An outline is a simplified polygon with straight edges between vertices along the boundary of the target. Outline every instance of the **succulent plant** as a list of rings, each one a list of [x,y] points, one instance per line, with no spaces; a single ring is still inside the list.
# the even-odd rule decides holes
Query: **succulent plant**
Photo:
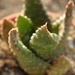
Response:
[[[3,36],[8,44],[11,51],[16,57],[18,59],[19,63],[25,71],[26,72],[30,75],[61,75],[65,73],[70,67],[71,66],[69,60],[63,55],[65,43],[66,43],[69,30],[70,27],[72,22],[73,1],[69,1],[66,7],[66,10],[64,14],[60,17],[54,21],[51,21],[45,11],[46,11],[43,6],[41,0],[25,0],[25,5],[26,11],[25,9],[23,15],[20,15],[18,16],[15,24],[8,21],[9,20],[4,20],[3,27]],[[8,40],[7,38],[8,36]]]

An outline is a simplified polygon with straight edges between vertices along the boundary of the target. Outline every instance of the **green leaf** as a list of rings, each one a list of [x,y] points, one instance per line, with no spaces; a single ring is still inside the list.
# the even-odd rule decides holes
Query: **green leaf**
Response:
[[[33,26],[31,21],[28,17],[24,16],[20,16],[22,15],[18,16],[17,23],[18,31],[20,35],[20,37],[23,43],[28,47],[29,47],[29,40],[31,36],[34,31]]]
[[[49,23],[47,24],[49,31],[52,31],[52,26],[50,18],[50,16],[48,16],[45,9],[44,10],[45,7],[43,5],[41,0],[24,0],[24,4],[25,2],[24,7],[25,5],[24,15],[26,15],[30,18],[33,23],[33,24],[35,31],[38,27],[42,26],[45,22]]]
[[[23,35],[29,31],[32,25],[32,23],[30,19],[28,18],[26,17],[28,16],[23,16],[19,15],[17,20],[17,24],[18,30],[21,36],[22,35]]]
[[[50,71],[49,69],[47,73],[49,73],[46,75],[65,75],[65,74],[69,69],[70,67],[71,69],[71,62],[70,61],[72,60],[70,60],[64,56],[60,56],[59,58],[52,61],[53,63],[54,61],[53,66],[52,64]]]
[[[46,60],[51,59],[55,57],[55,53],[56,53],[55,49],[57,46],[59,42],[58,37],[55,33],[50,33],[47,28],[47,25],[45,25],[41,26],[40,28],[37,28],[39,29],[35,31],[37,32],[33,34],[30,41],[30,45],[33,49],[34,52],[39,56]]]
[[[59,39],[60,41],[56,49],[57,51],[57,56],[60,56],[60,54],[63,54],[65,49],[65,45],[67,44],[67,38],[69,34],[70,28],[72,24],[72,18],[73,14],[72,16],[73,10],[73,2],[71,1],[69,1],[66,7],[67,7],[65,13],[64,25],[61,25],[60,31],[59,34]]]
[[[53,34],[54,33],[59,34],[60,31],[59,30],[60,27],[63,23],[65,16],[64,14],[63,16],[62,16],[58,19],[52,23]]]

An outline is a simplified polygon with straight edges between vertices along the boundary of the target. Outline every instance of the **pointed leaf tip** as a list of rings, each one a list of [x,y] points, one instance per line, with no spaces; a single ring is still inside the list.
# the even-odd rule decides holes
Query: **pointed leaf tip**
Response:
[[[66,6],[66,8],[68,11],[72,10],[72,9],[74,6],[74,4],[72,0],[70,0]]]
[[[72,0],[71,0],[68,2],[68,6],[72,6],[73,8],[74,4]]]
[[[45,29],[46,32],[49,36],[50,34],[50,33],[47,27],[47,21],[44,25],[39,28],[38,29],[38,30],[42,28]]]
[[[9,20],[5,19],[4,18],[3,25],[3,31],[2,29],[3,33],[2,36],[6,42],[7,44],[8,42],[8,33],[11,29],[15,27],[13,22]]]

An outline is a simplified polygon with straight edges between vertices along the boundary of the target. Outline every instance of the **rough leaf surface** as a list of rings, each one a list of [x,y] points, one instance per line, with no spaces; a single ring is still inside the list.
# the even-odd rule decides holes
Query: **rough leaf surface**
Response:
[[[55,51],[56,53],[55,49],[57,46],[59,42],[58,37],[55,33],[50,33],[47,28],[47,25],[46,24],[42,26],[36,30],[36,31],[32,36],[30,41],[30,45],[33,49],[34,52],[41,57],[46,60],[51,59],[55,57]]]

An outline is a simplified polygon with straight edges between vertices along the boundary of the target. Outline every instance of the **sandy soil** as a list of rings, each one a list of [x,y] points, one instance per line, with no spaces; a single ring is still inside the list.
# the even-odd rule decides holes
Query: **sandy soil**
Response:
[[[22,10],[22,6],[23,2],[22,0],[0,0],[0,18],[1,18],[7,15],[12,14],[16,12],[18,12]]]

